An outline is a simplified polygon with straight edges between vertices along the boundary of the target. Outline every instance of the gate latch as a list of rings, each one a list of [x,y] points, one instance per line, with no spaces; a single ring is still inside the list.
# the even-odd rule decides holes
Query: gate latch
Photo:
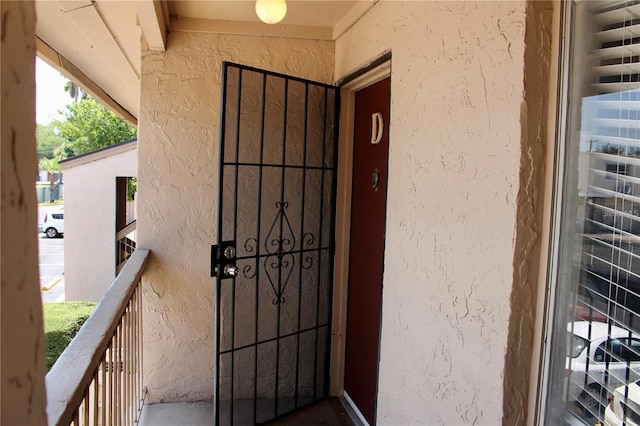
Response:
[[[216,277],[222,279],[237,277],[239,271],[236,265],[236,256],[235,241],[225,241],[227,242],[222,242],[218,245],[212,245],[211,252],[211,277]]]

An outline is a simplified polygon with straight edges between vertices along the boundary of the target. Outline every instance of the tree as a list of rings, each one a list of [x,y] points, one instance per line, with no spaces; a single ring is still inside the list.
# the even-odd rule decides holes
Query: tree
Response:
[[[83,154],[107,147],[117,143],[137,138],[137,129],[125,122],[92,98],[88,97],[66,106],[63,120],[54,122],[60,131],[60,135],[69,142],[69,147],[73,152],[67,152],[66,159],[70,156]]]
[[[55,177],[54,173],[60,172],[60,167],[57,159],[42,158],[39,163],[40,169],[47,172],[50,184],[50,203],[55,201],[54,195],[55,183]]]
[[[56,151],[60,149],[65,143],[65,139],[58,133],[54,123],[44,125],[42,124],[37,124],[36,131],[37,151],[39,159],[44,158],[53,159],[56,155]]]
[[[128,177],[127,182],[127,201],[134,201],[136,192],[137,192],[137,178],[135,177]]]

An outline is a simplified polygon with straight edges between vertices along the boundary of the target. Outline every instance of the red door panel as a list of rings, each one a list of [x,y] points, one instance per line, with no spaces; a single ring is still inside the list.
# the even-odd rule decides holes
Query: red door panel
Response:
[[[349,272],[345,366],[345,390],[370,424],[374,424],[377,386],[381,308],[383,262],[385,231],[388,149],[388,128],[390,103],[390,79],[387,78],[356,93],[354,133],[354,162],[353,169]],[[381,139],[375,144],[379,132],[372,121],[382,125]],[[377,113],[383,118],[381,122]]]

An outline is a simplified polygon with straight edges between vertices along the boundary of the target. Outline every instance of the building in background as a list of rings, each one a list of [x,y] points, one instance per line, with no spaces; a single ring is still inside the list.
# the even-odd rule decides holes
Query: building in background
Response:
[[[107,148],[74,157],[60,162],[66,180],[65,215],[65,296],[67,301],[99,301],[102,297],[118,272],[118,266],[126,256],[121,255],[121,240],[128,239],[130,247],[135,241],[136,222],[134,193],[127,197],[127,182],[138,175],[137,140],[116,144]]]

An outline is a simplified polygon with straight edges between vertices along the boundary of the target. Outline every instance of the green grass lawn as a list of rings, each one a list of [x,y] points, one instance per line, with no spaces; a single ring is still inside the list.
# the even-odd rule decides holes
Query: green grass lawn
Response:
[[[55,362],[94,310],[96,302],[63,302],[61,303],[43,303],[47,369],[48,372]]]

